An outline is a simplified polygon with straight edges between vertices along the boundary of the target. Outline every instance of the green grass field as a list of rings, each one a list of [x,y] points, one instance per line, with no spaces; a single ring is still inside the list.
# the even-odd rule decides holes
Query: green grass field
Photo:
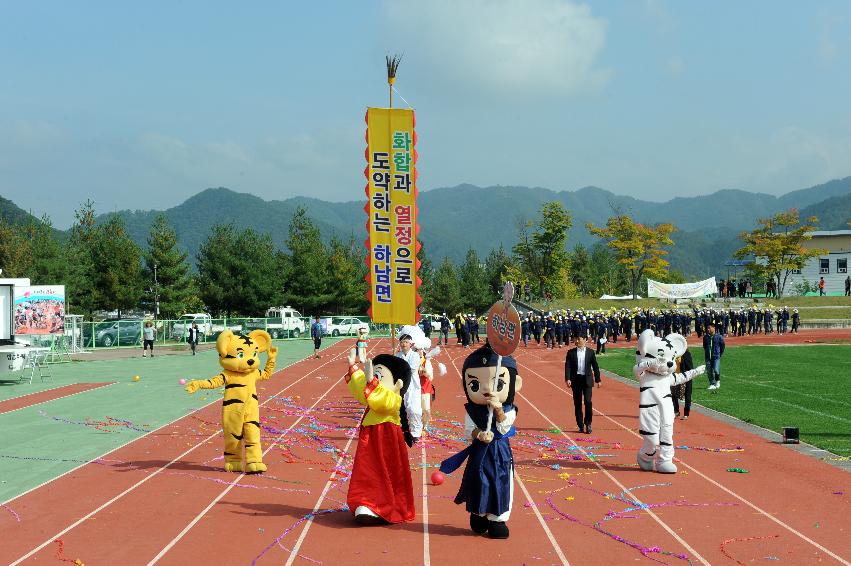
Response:
[[[801,440],[845,457],[851,457],[851,346],[751,346],[731,347],[726,350],[721,363],[721,389],[716,392],[707,391],[708,380],[704,375],[695,379],[692,402],[729,414],[742,420],[781,433],[784,426],[796,426],[800,428]],[[613,349],[598,358],[601,368],[631,379],[635,356],[633,350]],[[691,348],[696,366],[703,364],[703,351],[699,348]]]

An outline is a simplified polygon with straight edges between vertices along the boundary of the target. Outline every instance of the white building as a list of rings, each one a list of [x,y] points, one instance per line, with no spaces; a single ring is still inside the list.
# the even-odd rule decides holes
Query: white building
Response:
[[[810,249],[819,248],[827,250],[827,253],[812,259],[806,264],[802,270],[793,272],[789,277],[785,290],[786,294],[794,294],[796,284],[807,281],[811,284],[817,284],[822,276],[825,281],[825,294],[844,294],[845,279],[850,275],[848,268],[851,261],[851,230],[837,230],[835,231],[818,231],[812,232],[812,239],[803,243],[803,247]]]

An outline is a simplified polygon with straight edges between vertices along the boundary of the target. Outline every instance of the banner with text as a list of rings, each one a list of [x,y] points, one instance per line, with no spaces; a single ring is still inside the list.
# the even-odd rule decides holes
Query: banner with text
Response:
[[[21,335],[44,334],[64,334],[65,298],[65,288],[63,284],[53,286],[14,286],[14,334]]]
[[[703,297],[707,295],[717,294],[717,287],[715,278],[713,277],[708,279],[692,283],[678,284],[673,284],[663,283],[648,279],[648,297],[652,297],[669,299],[692,298],[696,298]]]
[[[366,211],[368,216],[367,229],[369,236],[366,242],[369,290],[367,296],[371,306],[368,314],[375,323],[414,324],[419,320],[418,307],[421,300],[418,294],[420,282],[417,276],[419,262],[416,256],[419,250],[416,200],[417,196],[416,179],[415,118],[413,109],[368,108],[366,118],[367,124]]]

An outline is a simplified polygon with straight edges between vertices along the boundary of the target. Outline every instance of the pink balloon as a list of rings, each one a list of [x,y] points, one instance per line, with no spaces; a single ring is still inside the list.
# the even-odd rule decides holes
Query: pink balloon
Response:
[[[179,379],[179,384],[181,385],[185,385],[186,383],[186,379]]]
[[[436,486],[440,485],[444,482],[445,478],[444,474],[443,473],[439,471],[435,471],[431,476],[431,480],[432,484]]]

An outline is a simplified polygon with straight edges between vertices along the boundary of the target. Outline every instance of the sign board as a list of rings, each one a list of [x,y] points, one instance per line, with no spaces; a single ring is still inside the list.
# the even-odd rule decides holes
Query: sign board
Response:
[[[691,283],[679,284],[671,284],[663,283],[648,279],[648,297],[653,297],[669,299],[698,298],[718,293],[716,282],[714,277],[705,280]]]
[[[65,300],[65,285],[29,286],[19,286],[15,285],[14,293],[13,333],[17,335],[31,335],[64,334]]]
[[[369,315],[374,322],[404,325],[415,324],[419,319],[418,307],[421,300],[418,294],[419,282],[417,275],[419,264],[417,257],[420,245],[417,239],[416,136],[414,131],[415,119],[413,109],[367,108],[366,190],[367,202],[365,209],[368,215],[367,225],[369,236],[366,242],[369,290],[366,297],[370,302]]]

